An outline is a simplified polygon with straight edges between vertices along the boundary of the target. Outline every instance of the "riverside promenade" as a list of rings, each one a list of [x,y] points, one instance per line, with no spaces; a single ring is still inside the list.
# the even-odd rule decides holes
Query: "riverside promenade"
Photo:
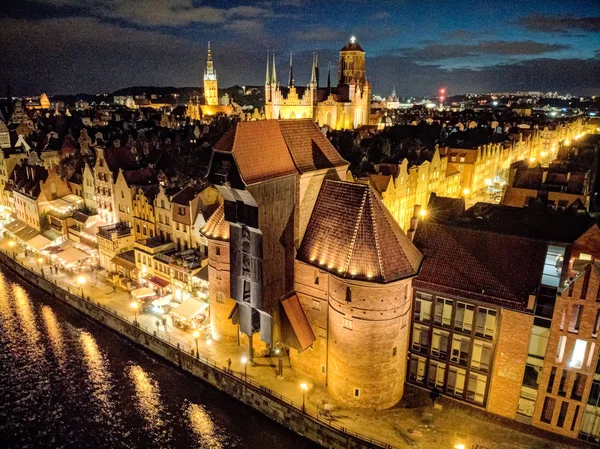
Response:
[[[9,246],[6,238],[0,241],[0,248],[9,268],[13,260],[26,269],[20,274],[35,285],[39,283],[30,276],[43,276],[46,280],[74,296],[82,296],[137,330],[178,350],[188,358],[199,358],[198,362],[224,373],[236,382],[253,387],[257,394],[264,393],[273,397],[275,404],[266,412],[260,408],[258,396],[250,394],[250,400],[244,386],[243,397],[231,394],[251,406],[273,418],[272,408],[282,405],[293,412],[293,423],[287,418],[278,421],[315,441],[326,441],[311,436],[314,428],[317,436],[323,430],[336,434],[349,437],[344,444],[329,444],[328,447],[441,448],[489,449],[558,448],[590,447],[584,444],[541,431],[532,427],[494,417],[481,411],[445,399],[443,410],[434,410],[425,391],[408,386],[403,400],[393,408],[382,411],[361,410],[344,408],[329,397],[326,389],[312,384],[311,380],[297,375],[286,361],[282,377],[277,377],[278,361],[276,357],[255,357],[255,366],[242,363],[247,354],[245,346],[198,340],[198,357],[195,353],[196,343],[191,334],[172,326],[156,326],[156,316],[134,312],[131,308],[128,292],[118,290],[86,273],[83,285],[77,284],[77,277],[61,272],[51,275],[49,265],[39,262],[35,256],[26,257],[22,248]],[[140,344],[140,336],[109,326]],[[325,416],[320,412],[322,403],[327,403],[332,411]],[[305,394],[300,387],[303,382],[310,387]],[[160,356],[173,360],[160,351],[153,350]],[[303,420],[300,431],[296,420]],[[86,307],[76,307],[86,314]],[[187,370],[203,378],[192,369]],[[152,346],[141,344],[152,351]],[[228,372],[228,360],[232,363]],[[339,441],[330,437],[327,441]],[[181,356],[177,356],[181,367]],[[203,377],[208,380],[206,372]]]

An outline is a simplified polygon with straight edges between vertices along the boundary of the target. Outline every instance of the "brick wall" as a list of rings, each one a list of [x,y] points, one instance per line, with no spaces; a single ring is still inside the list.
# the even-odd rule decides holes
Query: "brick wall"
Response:
[[[524,371],[528,355],[528,346],[534,317],[523,313],[502,309],[500,325],[497,339],[491,379],[489,387],[487,409],[491,412],[505,417],[514,419],[515,417],[523,380]]]

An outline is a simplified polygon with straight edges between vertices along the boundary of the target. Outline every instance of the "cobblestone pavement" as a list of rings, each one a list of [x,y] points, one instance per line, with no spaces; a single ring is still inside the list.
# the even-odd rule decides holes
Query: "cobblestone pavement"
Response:
[[[379,440],[398,448],[452,449],[463,443],[466,449],[551,449],[583,447],[591,447],[528,427],[496,419],[477,410],[453,404],[447,400],[442,410],[434,410],[428,399],[428,393],[408,386],[403,400],[397,406],[383,411],[350,409],[339,406],[327,393],[327,388],[310,384],[310,380],[296,374],[286,360],[283,377],[277,377],[278,358],[274,357],[255,357],[255,366],[247,366],[247,377],[301,405],[303,399],[300,384],[306,382],[311,386],[306,396],[306,408],[316,414],[319,404],[327,403],[332,407],[331,422],[354,432]],[[95,278],[90,272],[82,274],[86,279],[83,289],[83,295],[133,321],[134,315],[128,291],[119,290],[115,293],[111,285]],[[247,353],[247,346],[221,342],[207,342],[199,339],[198,346],[200,355],[224,365],[231,359],[231,369],[240,373],[245,372],[241,360]],[[81,292],[75,275],[61,271],[57,274],[51,274],[49,264],[40,264],[34,256],[25,257],[23,250],[17,246],[9,248],[7,239],[1,239],[0,248],[9,254],[15,253],[20,263],[40,274],[43,268],[45,277],[52,279],[72,292]],[[141,327],[151,333],[157,331],[159,336],[187,350],[194,349],[196,344],[191,334],[173,326],[156,328],[156,316],[148,314],[137,314],[137,319]]]

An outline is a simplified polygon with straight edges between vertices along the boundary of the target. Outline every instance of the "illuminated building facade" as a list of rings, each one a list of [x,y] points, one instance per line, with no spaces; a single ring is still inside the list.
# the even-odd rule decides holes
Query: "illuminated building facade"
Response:
[[[347,44],[340,50],[339,65],[339,77],[337,87],[332,87],[329,72],[326,87],[321,87],[319,81],[318,55],[314,53],[310,83],[306,86],[296,86],[294,82],[292,60],[290,55],[290,74],[287,87],[282,87],[277,80],[277,76],[274,53],[272,64],[268,56],[265,86],[265,118],[270,119],[292,119],[309,118],[314,120],[320,126],[327,126],[333,129],[353,129],[369,123],[371,85],[366,78],[365,63],[365,52],[353,36]]]

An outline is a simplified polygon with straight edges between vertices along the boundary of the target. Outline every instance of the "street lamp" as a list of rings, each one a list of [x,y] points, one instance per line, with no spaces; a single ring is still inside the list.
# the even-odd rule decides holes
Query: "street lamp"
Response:
[[[247,380],[247,366],[248,358],[245,356],[244,355],[241,359],[241,362],[244,366],[244,380]]]
[[[306,383],[302,383],[300,386],[300,387],[303,391],[303,395],[302,410],[303,414],[305,411],[305,403],[306,393],[308,389],[308,384]]]
[[[420,216],[424,218],[426,216],[427,212],[425,209],[421,209],[419,212]]]
[[[77,279],[77,283],[79,286],[81,290],[81,294],[82,298],[84,297],[83,286],[84,285],[86,281],[85,277],[81,276],[78,276]]]
[[[13,251],[12,250],[13,256],[13,258],[16,258],[16,255],[14,249],[15,243],[12,239],[8,244],[9,246]]]
[[[132,301],[130,305],[134,312],[134,322],[137,326],[138,325],[137,318],[137,310],[139,306],[137,302],[136,301]]]
[[[198,359],[199,350],[198,345],[198,341],[200,334],[201,333],[197,330],[196,329],[193,333],[193,337],[195,341],[196,347],[196,358]]]

